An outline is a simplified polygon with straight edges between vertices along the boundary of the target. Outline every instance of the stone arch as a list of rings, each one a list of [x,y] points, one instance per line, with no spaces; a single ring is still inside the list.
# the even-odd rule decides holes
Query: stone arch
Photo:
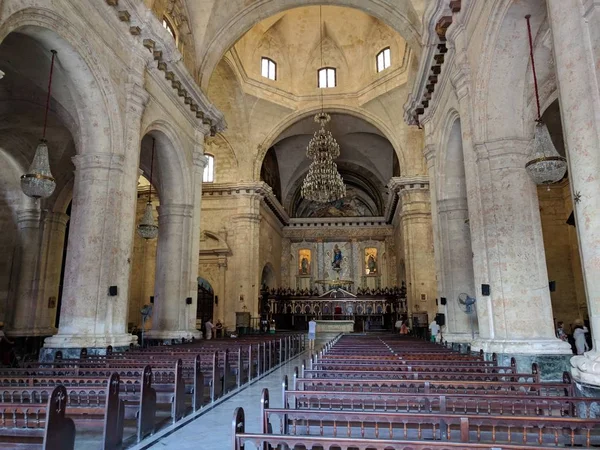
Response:
[[[71,78],[71,92],[75,93],[76,112],[79,125],[78,132],[74,136],[78,153],[97,150],[97,146],[85,145],[83,143],[94,143],[122,154],[122,139],[123,133],[118,99],[108,71],[99,60],[94,57],[96,53],[92,45],[86,37],[85,32],[72,22],[50,10],[27,6],[5,19],[0,27],[0,42],[4,41],[8,35],[14,32],[25,34],[47,45],[48,49],[53,48],[59,51],[58,64],[72,77],[77,77],[77,80]],[[59,93],[54,89],[53,97]]]
[[[535,123],[529,123],[528,105],[527,98],[531,96],[526,93],[527,85],[525,81],[531,76],[528,72],[530,68],[529,52],[525,14],[531,14],[532,33],[535,37],[546,15],[545,1],[541,0],[533,0],[526,2],[515,2],[511,0],[492,0],[486,36],[480,52],[482,59],[475,83],[475,98],[473,103],[483,107],[474,109],[475,117],[474,125],[475,143],[507,138],[524,138],[532,135]],[[488,127],[488,124],[494,124],[494,128]]]
[[[324,109],[329,113],[334,113],[347,114],[363,120],[375,127],[382,132],[386,139],[390,141],[398,158],[401,174],[406,162],[404,155],[404,150],[396,138],[395,140],[393,131],[374,115],[364,110],[345,105],[329,105]],[[304,110],[296,111],[283,120],[274,128],[270,132],[259,146],[253,169],[254,179],[259,181],[261,168],[268,149],[273,146],[278,136],[291,126],[296,122],[313,115],[320,111],[320,107],[311,107]]]
[[[150,167],[151,138],[156,138],[156,143],[154,161],[153,184],[157,189],[161,204],[192,204],[192,182],[187,155],[185,149],[174,127],[166,121],[158,120],[148,125],[142,135],[140,158],[140,166],[145,173],[149,173]]]
[[[204,52],[198,59],[200,66],[198,73],[201,88],[206,91],[211,76],[214,69],[226,51],[250,29],[257,23],[264,19],[280,12],[298,7],[322,4],[322,0],[292,0],[284,3],[271,0],[263,2],[248,4],[233,17],[218,31],[214,35],[205,48]],[[358,9],[381,20],[404,37],[417,56],[420,56],[420,35],[421,23],[410,2],[393,2],[393,6],[385,0],[332,0],[327,4]]]
[[[262,269],[261,276],[261,286],[265,285],[269,288],[277,287],[277,280],[274,268],[271,262],[266,262]]]

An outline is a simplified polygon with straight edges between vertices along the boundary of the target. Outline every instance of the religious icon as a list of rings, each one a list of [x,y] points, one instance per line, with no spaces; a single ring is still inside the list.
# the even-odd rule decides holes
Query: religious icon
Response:
[[[378,273],[377,260],[377,248],[365,248],[365,271],[366,275],[370,275]]]
[[[333,256],[332,267],[333,270],[341,270],[342,257],[342,253],[337,244],[335,244],[333,252],[334,252]]]
[[[311,249],[301,249],[298,254],[299,268],[299,275],[310,275],[311,253]]]

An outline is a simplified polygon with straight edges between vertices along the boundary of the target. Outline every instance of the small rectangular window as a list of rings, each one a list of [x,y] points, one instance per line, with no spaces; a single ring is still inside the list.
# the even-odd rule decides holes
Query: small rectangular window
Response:
[[[391,65],[391,52],[389,47],[384,49],[378,53],[376,58],[377,64],[377,71],[380,72],[390,67]]]
[[[210,183],[214,182],[214,157],[208,154],[204,156],[206,156],[208,160],[203,173],[203,182],[210,182]]]
[[[335,87],[337,82],[336,77],[336,68],[321,68],[318,72],[318,88],[331,88]]]
[[[266,57],[262,57],[261,62],[261,74],[262,76],[271,80],[276,80],[276,63],[272,60]]]

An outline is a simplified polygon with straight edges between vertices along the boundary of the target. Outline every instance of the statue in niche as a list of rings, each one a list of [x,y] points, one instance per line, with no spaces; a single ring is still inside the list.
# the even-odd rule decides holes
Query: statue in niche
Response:
[[[333,256],[332,267],[333,270],[341,270],[342,258],[342,253],[337,244],[335,244],[333,252]]]
[[[377,271],[377,264],[375,259],[373,255],[371,253],[368,258],[368,265],[369,273],[376,273]]]
[[[309,264],[308,260],[306,256],[303,256],[301,262],[301,274],[303,275],[307,275],[309,272]]]

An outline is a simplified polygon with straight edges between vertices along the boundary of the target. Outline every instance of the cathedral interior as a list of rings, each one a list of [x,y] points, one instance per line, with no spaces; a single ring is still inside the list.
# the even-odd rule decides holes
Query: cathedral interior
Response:
[[[239,378],[246,356],[251,383],[253,342],[280,336],[277,376],[297,377],[285,361],[303,353],[310,321],[316,321],[317,343],[328,354],[369,346],[392,349],[404,325],[417,352],[431,333],[442,346],[530,374],[533,363],[547,383],[571,380],[576,397],[600,397],[600,2],[589,0],[0,0],[0,352],[3,366],[18,369],[53,361],[142,352],[142,348],[215,345],[249,342],[248,354],[233,360]],[[245,448],[230,445],[232,406],[212,420],[226,422],[226,443],[184,444],[187,425],[161,442],[169,448]],[[260,402],[260,382],[210,408]],[[163,436],[156,432],[124,444],[104,444],[104,448],[147,448]],[[212,411],[204,413],[193,404],[199,428]],[[98,448],[77,436],[74,448]],[[288,449],[328,448],[298,444]]]

